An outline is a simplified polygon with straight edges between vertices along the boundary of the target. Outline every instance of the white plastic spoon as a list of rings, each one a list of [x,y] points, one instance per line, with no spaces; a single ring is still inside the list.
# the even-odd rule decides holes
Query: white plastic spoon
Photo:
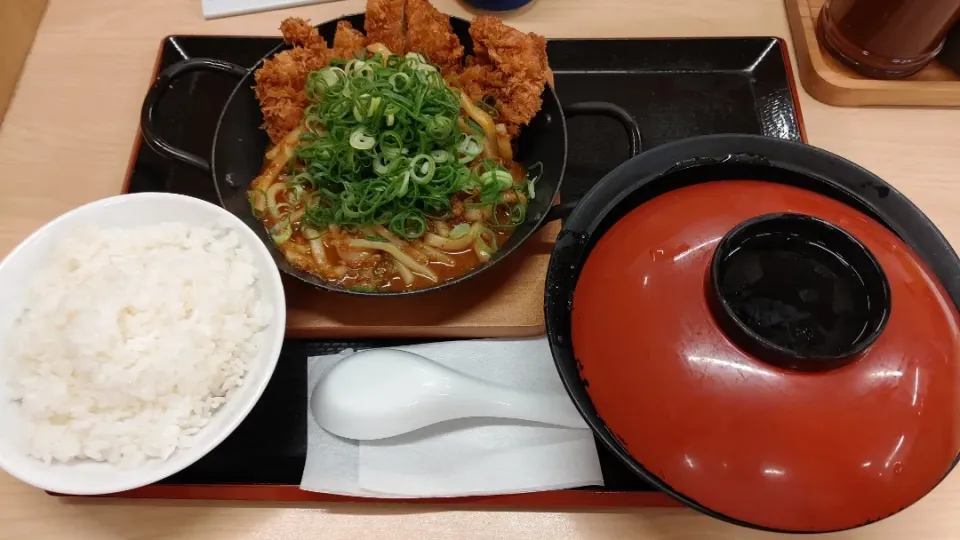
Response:
[[[587,429],[586,424],[567,395],[523,392],[464,375],[417,354],[392,349],[379,349],[359,352],[343,359],[318,381],[311,398],[311,408],[315,419],[322,428],[335,435],[353,440],[374,440],[396,436],[447,420],[483,417],[516,419],[569,427]]]

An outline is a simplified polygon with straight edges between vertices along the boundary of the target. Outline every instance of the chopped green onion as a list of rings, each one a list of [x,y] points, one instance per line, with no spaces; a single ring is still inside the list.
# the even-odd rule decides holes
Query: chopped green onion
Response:
[[[397,168],[400,161],[399,159],[392,159],[386,158],[382,155],[378,155],[374,159],[372,166],[374,172],[378,175],[382,176],[390,173]]]
[[[498,118],[499,113],[494,104],[492,99],[488,101],[489,100],[485,99],[476,103],[478,107],[489,115],[494,119]]]
[[[373,97],[370,102],[367,113],[367,117],[373,117],[378,109],[383,98],[377,97]]]
[[[337,85],[343,83],[346,77],[346,73],[341,69],[337,67],[328,67],[320,70],[321,77],[329,88],[336,89]]]
[[[475,121],[471,118],[467,118],[466,123],[471,130],[478,134],[483,135],[485,134],[485,130]]]
[[[421,184],[427,184],[433,177],[436,169],[435,162],[432,156],[425,154],[419,154],[411,160],[409,169],[410,175],[410,179],[416,183]]]
[[[277,199],[281,193],[287,189],[287,184],[283,182],[278,182],[271,185],[266,191],[266,207],[270,215],[275,218],[279,218],[282,210],[284,206],[290,206],[287,204],[278,202]]]
[[[308,97],[311,101],[320,101],[328,93],[340,92],[344,90],[347,78],[346,74],[341,68],[331,66],[309,74],[305,89]]]
[[[349,77],[360,77],[372,81],[375,77],[375,73],[373,67],[366,61],[356,59],[348,62],[344,70]]]
[[[252,212],[257,219],[262,219],[265,213],[267,204],[266,193],[264,190],[256,188],[257,189],[251,189],[248,193],[248,199],[251,205]]]
[[[409,170],[402,172],[402,176],[401,183],[399,189],[397,189],[396,194],[397,197],[403,197],[407,194],[409,186],[410,178],[410,171]]]
[[[493,218],[491,221],[491,225],[498,228],[512,228],[524,222],[526,218],[526,205],[522,204],[515,204],[511,205],[499,205],[494,208]],[[499,221],[499,215],[498,208],[505,208],[508,217],[508,221],[503,223]]]
[[[452,134],[455,123],[454,119],[447,116],[437,115],[427,120],[426,127],[429,135],[435,139],[444,139],[448,137]]]
[[[398,92],[402,92],[405,90],[411,79],[409,75],[403,72],[399,72],[391,75],[388,80],[394,91]]]
[[[376,138],[370,136],[364,133],[363,128],[357,128],[350,136],[350,146],[359,150],[368,150],[373,148],[376,144]]]
[[[289,240],[292,235],[292,227],[289,219],[284,219],[277,222],[270,230],[271,238],[275,244],[282,244]]]
[[[291,189],[287,193],[286,197],[290,204],[296,206],[300,204],[304,197],[305,193],[304,187],[300,184],[292,184]]]
[[[496,237],[491,229],[484,227],[479,231],[474,240],[474,247],[475,251],[482,261],[488,260],[497,250]],[[490,238],[489,242],[484,238],[484,234]]]
[[[421,238],[426,232],[426,219],[445,219],[452,215],[452,197],[462,197],[465,204],[492,206],[500,202],[503,190],[523,188],[513,185],[509,170],[491,159],[473,166],[485,149],[485,138],[480,128],[463,116],[460,91],[447,86],[437,68],[419,54],[361,57],[333,61],[330,66],[309,74],[304,88],[308,102],[303,114],[307,131],[295,151],[287,177],[286,201],[295,207],[283,209],[295,216],[305,236],[335,225],[351,230],[380,225],[407,239]],[[514,223],[522,210],[510,208],[507,220],[502,207],[497,218]],[[453,228],[459,234],[469,234],[469,226]],[[286,232],[282,226],[271,232],[282,238]],[[251,194],[251,205],[260,196]],[[488,226],[502,226],[489,220]]]
[[[460,223],[451,229],[449,234],[449,238],[453,239],[457,239],[462,237],[468,234],[470,230],[471,226],[466,223]]]
[[[387,157],[392,158],[399,157],[402,153],[403,149],[403,141],[400,136],[394,131],[386,131],[381,134],[379,143],[381,153]]]
[[[534,200],[536,195],[535,184],[540,178],[543,172],[543,166],[542,162],[537,162],[529,167],[527,171],[527,183],[526,183],[529,200]],[[536,173],[531,172],[536,168],[537,169]]]
[[[351,290],[358,292],[367,292],[371,293],[376,291],[375,287],[368,285],[355,285],[350,287],[350,291]]]
[[[424,217],[411,212],[399,214],[393,217],[389,224],[389,228],[395,233],[408,239],[416,239],[421,237],[426,231],[426,223]]]
[[[457,145],[457,149],[459,157],[458,159],[459,163],[468,163],[477,157],[484,149],[483,139],[478,136],[474,135],[461,134],[461,139]]]
[[[483,173],[479,177],[481,184],[485,185],[493,182],[497,184],[500,190],[509,189],[513,184],[513,179],[511,174],[504,169],[500,168],[498,169],[490,170]]]

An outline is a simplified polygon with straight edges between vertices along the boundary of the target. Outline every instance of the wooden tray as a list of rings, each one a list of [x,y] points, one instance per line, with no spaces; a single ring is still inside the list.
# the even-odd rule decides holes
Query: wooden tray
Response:
[[[816,40],[816,21],[825,0],[784,0],[799,66],[799,78],[806,91],[818,100],[831,105],[844,106],[898,105],[903,106],[960,106],[960,76],[936,60],[918,73],[906,79],[891,81],[864,78],[841,64],[828,53]]]
[[[102,497],[106,498],[169,499],[236,501],[260,501],[294,503],[380,503],[421,505],[436,505],[488,509],[573,509],[580,508],[653,507],[657,508],[684,507],[682,503],[663,492],[655,491],[624,492],[597,490],[565,490],[508,495],[444,498],[398,499],[375,499],[334,495],[304,491],[297,486],[275,485],[153,485]],[[47,492],[55,496],[63,496],[56,493]]]

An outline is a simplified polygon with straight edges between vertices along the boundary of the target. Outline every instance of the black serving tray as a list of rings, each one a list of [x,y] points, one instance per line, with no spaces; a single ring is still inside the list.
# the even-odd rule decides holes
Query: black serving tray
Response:
[[[644,149],[685,137],[718,133],[760,134],[798,141],[805,138],[785,44],[775,37],[746,38],[595,40],[549,40],[547,49],[561,102],[604,101],[616,103],[631,112],[641,127]],[[161,484],[192,485],[299,485],[305,457],[307,411],[306,360],[310,356],[334,353],[344,349],[395,345],[411,341],[377,340],[343,342],[287,339],[273,378],[256,407],[232,435],[206,457]],[[176,146],[201,155],[209,155],[213,133],[221,108],[236,83],[233,78],[193,73],[169,90],[157,111],[159,132]],[[600,116],[569,118],[569,160],[560,196],[573,201],[629,155],[620,124]],[[142,144],[132,158],[128,192],[162,191],[180,193],[217,202],[212,179],[182,163],[166,160]],[[251,67],[280,41],[276,38],[192,36],[170,36],[162,42],[157,70],[189,57],[212,57]],[[599,446],[606,492],[640,492],[654,489],[630,473]],[[184,497],[198,498],[198,490]]]

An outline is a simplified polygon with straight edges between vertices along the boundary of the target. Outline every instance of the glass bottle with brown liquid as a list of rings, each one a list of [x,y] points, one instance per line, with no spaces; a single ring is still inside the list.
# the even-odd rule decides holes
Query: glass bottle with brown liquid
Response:
[[[942,48],[944,36],[960,15],[960,0],[826,0],[817,23],[817,39],[839,60],[861,74],[871,78],[888,79],[902,78],[915,73],[928,64]]]

